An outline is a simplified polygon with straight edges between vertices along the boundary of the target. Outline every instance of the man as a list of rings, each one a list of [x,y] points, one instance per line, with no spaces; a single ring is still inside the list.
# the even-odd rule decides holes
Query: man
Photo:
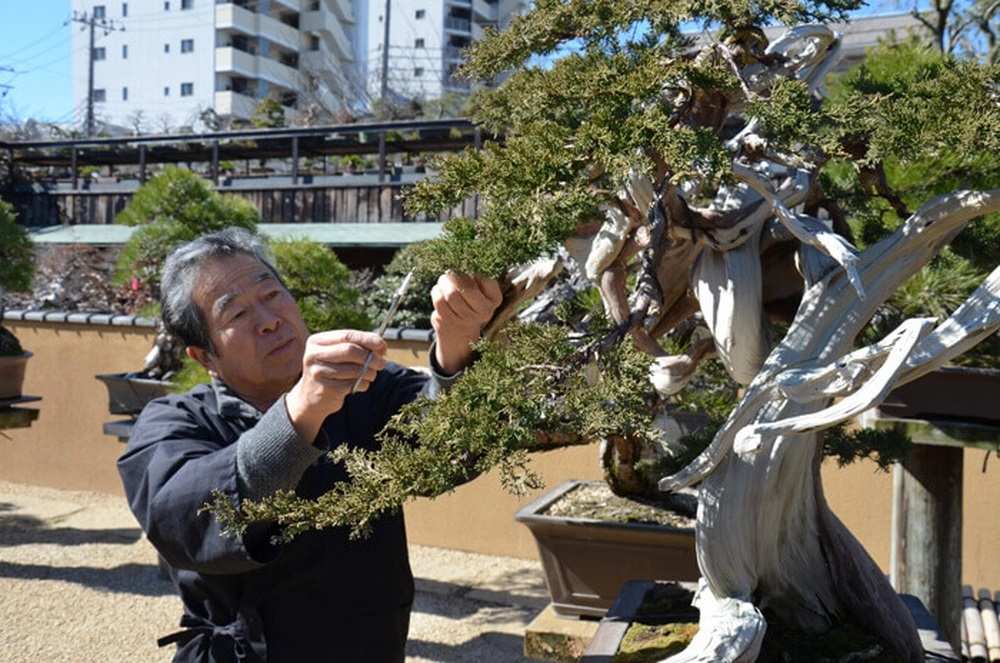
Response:
[[[432,291],[436,339],[431,358],[432,377],[386,362],[386,343],[376,334],[352,330],[323,332],[309,336],[296,303],[282,283],[260,241],[243,230],[229,229],[199,238],[177,249],[164,264],[161,281],[163,324],[187,344],[187,354],[206,368],[213,380],[184,394],[157,399],[142,411],[118,465],[131,509],[167,565],[184,604],[183,630],[161,639],[161,645],[177,644],[175,662],[221,663],[230,661],[383,663],[403,661],[413,588],[402,515],[390,515],[377,522],[369,539],[350,541],[342,528],[309,532],[280,547],[270,544],[275,526],[253,526],[240,539],[223,536],[216,518],[201,510],[215,490],[222,490],[234,503],[288,489],[313,499],[347,477],[341,465],[332,463],[324,452],[340,444],[376,449],[375,435],[399,408],[422,392],[431,396],[446,385],[471,361],[471,345],[502,299],[497,282],[455,274],[443,275]],[[373,356],[367,369],[361,371],[369,353]]]

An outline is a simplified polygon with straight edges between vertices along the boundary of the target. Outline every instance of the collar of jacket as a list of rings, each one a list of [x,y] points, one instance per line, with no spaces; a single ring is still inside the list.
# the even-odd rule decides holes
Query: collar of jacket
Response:
[[[256,419],[260,419],[263,413],[254,406],[242,398],[226,384],[214,376],[210,382],[215,395],[219,415],[226,417],[240,417]]]

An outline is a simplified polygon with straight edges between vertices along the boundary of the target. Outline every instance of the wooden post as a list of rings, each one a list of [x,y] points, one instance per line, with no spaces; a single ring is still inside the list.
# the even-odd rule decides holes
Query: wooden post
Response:
[[[77,149],[75,146],[71,148],[71,160],[72,182],[72,187],[75,191],[78,187],[78,165],[77,161],[78,155]]]
[[[896,514],[903,537],[897,544],[897,591],[919,597],[940,623],[942,632],[957,652],[960,647],[962,600],[961,590],[962,546],[963,448],[914,444],[907,459],[903,463],[900,513]]]
[[[145,144],[139,144],[139,175],[140,183],[145,183],[147,177],[146,160],[147,156],[146,152],[147,148]]]
[[[291,141],[292,155],[292,183],[296,185],[298,184],[299,174],[299,140],[297,136],[293,136]]]

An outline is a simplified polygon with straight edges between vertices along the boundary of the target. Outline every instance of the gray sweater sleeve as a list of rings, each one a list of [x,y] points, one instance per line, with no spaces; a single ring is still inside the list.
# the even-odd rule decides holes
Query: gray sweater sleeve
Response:
[[[281,489],[293,491],[306,469],[328,450],[328,444],[321,442],[314,445],[305,443],[298,435],[290,420],[283,396],[264,413],[257,425],[243,434],[237,441],[237,473],[238,487],[241,499],[260,499]],[[435,360],[435,348],[432,344],[430,351],[430,375],[421,392],[424,396],[433,399],[444,393],[465,371],[449,376],[444,373]],[[321,430],[319,436],[325,436]]]
[[[308,443],[301,439],[291,423],[283,396],[264,413],[258,423],[238,439],[236,457],[238,486],[241,499],[259,499],[272,494],[280,489],[291,490],[295,488],[306,469],[324,453],[323,449]]]

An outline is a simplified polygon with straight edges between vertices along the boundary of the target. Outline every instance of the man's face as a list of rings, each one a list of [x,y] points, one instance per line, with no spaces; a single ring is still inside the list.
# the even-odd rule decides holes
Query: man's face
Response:
[[[199,308],[206,322],[215,351],[191,347],[188,353],[239,394],[259,407],[270,404],[293,385],[301,373],[303,354],[308,333],[296,302],[265,265],[252,256],[237,255],[210,261],[201,268],[193,294],[194,302]]]

